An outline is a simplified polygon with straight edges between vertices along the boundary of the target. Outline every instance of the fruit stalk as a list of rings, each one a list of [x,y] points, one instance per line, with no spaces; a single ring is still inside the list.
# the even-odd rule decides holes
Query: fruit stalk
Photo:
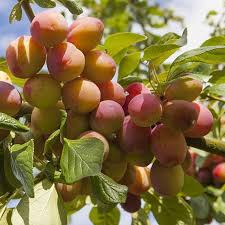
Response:
[[[20,2],[27,16],[30,21],[31,23],[34,17],[35,16],[33,11],[30,5],[29,0],[18,0],[18,2]]]
[[[186,138],[187,144],[189,146],[200,149],[207,152],[223,156],[225,157],[225,142],[212,138],[207,138],[201,137],[203,138]]]

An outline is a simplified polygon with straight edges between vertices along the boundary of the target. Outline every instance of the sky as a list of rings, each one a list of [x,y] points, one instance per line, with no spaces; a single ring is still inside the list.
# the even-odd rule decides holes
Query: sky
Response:
[[[211,31],[207,25],[204,20],[206,15],[209,10],[213,10],[222,11],[223,0],[155,0],[159,3],[164,7],[170,7],[175,9],[176,13],[184,17],[185,26],[187,27],[188,31],[188,44],[179,52],[176,54],[198,47],[202,42],[208,38]],[[9,43],[16,38],[21,35],[29,35],[29,22],[25,14],[21,22],[16,22],[10,25],[8,21],[9,12],[10,12],[13,6],[18,0],[0,0],[0,13],[1,17],[0,24],[0,56],[5,56],[5,51]],[[88,219],[88,214],[90,210],[89,205],[72,217],[72,221],[71,224],[82,225],[92,225]],[[178,26],[173,25],[175,24],[170,24],[166,29],[160,30],[154,30],[156,33],[163,34],[167,32],[174,32],[180,34],[182,33],[182,29]],[[128,213],[123,212],[121,216],[121,220],[120,225],[126,225],[130,224],[131,219]],[[36,13],[43,10],[37,7],[33,7]],[[151,218],[152,225],[156,225],[156,223],[152,217]],[[60,10],[60,7],[57,8]]]

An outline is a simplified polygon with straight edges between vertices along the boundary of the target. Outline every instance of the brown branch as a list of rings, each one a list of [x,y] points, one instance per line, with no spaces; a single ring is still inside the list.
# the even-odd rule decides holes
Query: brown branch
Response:
[[[207,152],[214,154],[220,155],[225,157],[225,142],[216,139],[210,138],[206,138],[202,137],[204,138],[186,138],[187,144],[189,146],[200,149]]]
[[[29,0],[21,0],[23,1],[19,0],[17,1],[20,2],[27,16],[31,23],[32,21],[35,16],[33,11],[30,5]]]

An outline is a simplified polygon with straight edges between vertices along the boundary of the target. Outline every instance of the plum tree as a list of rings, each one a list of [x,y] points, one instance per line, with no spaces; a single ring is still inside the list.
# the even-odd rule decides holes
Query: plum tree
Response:
[[[201,104],[195,103],[194,104],[195,108],[199,111],[197,120],[194,126],[193,127],[189,129],[184,132],[185,136],[188,137],[196,138],[201,137],[206,135],[211,131],[213,124],[213,118],[212,114],[208,109],[208,108]]]
[[[151,148],[153,153],[162,165],[167,166],[174,166],[182,163],[184,160],[186,156],[187,149],[187,145],[184,136],[181,131],[171,129],[163,124],[160,124],[155,127],[152,131],[151,136]]]
[[[216,165],[212,172],[214,181],[224,183],[225,181],[225,162],[221,163],[218,163],[220,164]]]
[[[98,19],[93,17],[85,17],[75,20],[69,28],[68,37],[67,35],[67,40],[72,43],[79,49],[83,52],[87,52],[95,48],[100,43],[103,33],[104,29],[104,25],[101,20]]]
[[[71,110],[69,110],[67,114],[66,127],[65,133],[65,137],[69,139],[74,139],[78,138],[80,134],[84,132],[89,130],[89,116],[87,115],[79,114],[75,113]]]
[[[202,84],[200,81],[193,78],[190,75],[186,74],[188,75],[179,78],[171,82],[167,87],[165,91],[165,98],[170,101],[171,100],[181,100],[192,101],[196,99],[200,94],[202,90]]]
[[[139,196],[150,188],[151,184],[150,177],[150,171],[147,167],[143,167],[133,166],[129,165],[123,178],[121,181],[121,183],[127,185],[128,189],[128,192],[134,195]]]
[[[77,78],[73,80],[68,82],[63,86],[62,93],[62,99],[66,109],[70,109],[75,112],[78,113],[82,114],[86,114],[94,110],[98,105],[100,101],[101,96],[100,91],[96,84],[83,78]]]
[[[73,200],[76,196],[80,194],[82,185],[80,181],[77,182],[72,184],[67,185],[67,184],[60,183],[56,183],[55,185],[56,189],[61,196],[64,202],[69,202]]]
[[[34,127],[43,134],[50,134],[56,130],[58,127],[59,129],[61,118],[61,114],[59,109],[55,107],[51,108],[44,109],[40,109],[35,107],[32,112],[31,117],[31,125]]]
[[[122,127],[124,118],[124,113],[122,107],[118,103],[111,100],[107,100],[100,102],[99,106],[91,113],[90,120],[90,125],[93,130],[98,132],[106,136],[110,136],[111,134],[115,133]]]
[[[110,143],[109,146],[109,153],[107,158],[104,162],[103,164],[102,171],[103,173],[110,177],[117,182],[121,180],[123,177],[126,171],[127,167],[127,163],[125,159],[125,157],[123,153],[120,149],[116,144]]]
[[[82,52],[78,49],[72,44],[68,42],[63,42],[49,49],[47,56],[47,66],[50,73],[53,78],[59,81],[63,81],[64,82],[72,80],[80,75],[83,71],[85,63],[85,58]]]
[[[10,84],[12,84],[11,78],[10,77],[6,72],[2,71],[0,71],[0,81],[2,81],[6,82]]]
[[[58,44],[62,42],[66,39],[68,28],[66,20],[61,13],[59,13],[52,11],[44,11],[37,14],[36,15],[32,21],[31,25],[30,30],[32,37],[42,44],[46,47],[48,48]]]
[[[161,164],[157,159],[152,165],[150,174],[152,186],[157,193],[164,196],[173,196],[177,194],[181,191],[184,184],[184,172],[181,166],[182,165],[178,165],[173,167],[166,167]]]
[[[105,82],[97,84],[98,88],[99,87],[101,94],[101,100],[112,100],[118,103],[122,106],[124,105],[126,97],[123,87],[119,84],[112,81],[107,81],[109,82]]]
[[[6,51],[6,58],[8,66],[13,75],[20,78],[28,78],[35,75],[36,74],[40,71],[44,64],[46,59],[46,51],[44,47],[38,42],[33,38],[30,36],[23,36],[19,37],[10,43]]]
[[[100,134],[94,131],[87,131],[83,133],[78,137],[83,138],[96,138],[103,142],[104,146],[104,155],[103,160],[106,160],[108,156],[109,152],[109,144],[106,138]]]
[[[131,100],[136,96],[140,94],[150,94],[150,90],[144,86],[144,84],[137,82],[133,82],[135,83],[132,83],[125,88],[125,93],[127,93],[126,99],[125,101],[125,105],[124,103],[123,108],[126,116],[128,113],[128,106]]]
[[[85,64],[84,71],[82,75],[84,77],[94,82],[99,83],[106,82],[111,80],[115,74],[116,70],[116,64],[112,57],[110,56],[106,53],[102,51],[97,50],[93,50],[85,54]]]
[[[133,213],[138,211],[141,207],[141,200],[139,196],[134,195],[130,193],[127,194],[126,202],[121,204],[121,207],[126,211],[130,213]]]
[[[182,100],[173,100],[171,101],[166,103],[163,108],[162,122],[166,125],[171,128],[176,129],[183,131],[184,131],[191,128],[195,125],[196,122],[198,117],[198,113],[199,113],[194,104],[194,103]]]
[[[160,101],[158,97],[152,94],[140,94],[136,96],[130,101],[130,102],[128,106],[128,111],[133,121],[137,126],[144,127],[148,127],[154,124],[160,120],[162,113],[162,107]]]
[[[134,124],[130,116],[126,116],[123,122],[123,126],[121,128],[118,133],[118,141],[121,148],[124,152],[134,152],[138,153],[145,152],[149,152],[149,154],[151,154],[150,147],[150,141],[151,129],[148,127],[139,127]]]
[[[48,75],[49,74],[39,74],[27,80],[23,88],[23,94],[26,101],[33,106],[40,108],[48,108],[52,107],[56,105],[61,96],[61,88],[60,83],[59,83]]]
[[[0,99],[0,112],[5,113],[11,116],[13,116],[17,114],[21,108],[22,102],[22,100],[20,94],[14,86],[10,84],[3,81],[0,81],[0,94],[1,92]]]

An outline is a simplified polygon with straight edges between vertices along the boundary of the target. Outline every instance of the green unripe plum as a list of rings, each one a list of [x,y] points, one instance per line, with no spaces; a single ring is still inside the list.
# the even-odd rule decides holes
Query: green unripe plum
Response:
[[[201,82],[189,76],[183,76],[171,82],[167,87],[165,91],[165,98],[170,101],[171,100],[181,100],[192,101],[196,99],[200,94],[202,90],[203,86]]]
[[[140,94],[136,96],[130,101],[130,102],[128,106],[128,111],[130,115],[132,120],[137,126],[144,127],[148,127],[158,122],[161,118],[162,112],[162,108],[160,100],[158,97],[152,94]]]
[[[121,128],[118,133],[118,141],[121,148],[124,152],[129,153],[140,153],[149,152],[149,154],[151,154],[150,147],[150,142],[151,128],[149,127],[139,127],[135,125],[130,116],[126,116],[123,122],[123,126]]]
[[[96,109],[91,113],[90,120],[90,124],[92,129],[106,136],[110,136],[111,134],[115,133],[122,127],[124,118],[124,112],[122,108],[118,103],[111,100],[107,100],[100,102],[100,103]]]
[[[128,165],[127,170],[122,180],[121,181],[122,184],[125,184],[128,188],[128,192],[134,195],[139,196],[145,192],[149,189],[151,185],[150,176],[150,170],[146,167],[142,167]]]
[[[98,105],[100,101],[101,96],[100,91],[96,84],[92,82],[82,78],[77,78],[73,80],[68,82],[63,86],[62,93],[62,99],[66,109],[70,109],[75,112],[78,113],[82,114],[86,114],[94,110]]]
[[[81,191],[81,186],[82,186],[80,181],[77,182],[69,185],[61,183],[56,183],[55,185],[56,189],[61,196],[64,202],[69,202],[76,198],[75,197],[79,195]]]
[[[48,75],[46,74],[39,74],[27,80],[23,88],[23,94],[26,101],[31,105],[35,107],[42,108],[50,108],[56,105],[61,96],[61,88],[60,83],[59,83]]]
[[[126,171],[127,167],[127,162],[126,162],[124,154],[123,154],[118,146],[114,144],[110,143],[109,149],[109,153],[107,159],[104,161],[102,171],[105,174],[110,177],[117,182],[121,180],[123,177]]]
[[[201,104],[195,103],[194,104],[194,105],[197,111],[198,109],[198,117],[196,122],[195,125],[191,128],[185,131],[184,133],[186,137],[197,138],[203,137],[204,136],[208,134],[211,130],[213,125],[213,121],[214,121],[212,113],[208,110],[208,108]]]
[[[163,108],[162,122],[167,126],[173,129],[184,131],[191,128],[195,125],[196,122],[198,117],[198,113],[199,113],[194,104],[194,103],[182,100],[173,100],[171,101],[166,103]]]
[[[101,100],[112,100],[118,103],[122,106],[124,105],[126,99],[126,95],[123,88],[120,84],[110,81],[106,82],[97,84],[100,90],[101,94]]]
[[[115,75],[116,69],[116,64],[112,57],[110,56],[106,53],[102,51],[96,50],[92,50],[85,55],[85,64],[84,73],[82,76],[96,83],[100,83],[110,81],[113,77]]]
[[[9,76],[6,72],[2,71],[0,71],[0,81],[2,81],[6,82],[10,84],[12,84],[11,78]]]
[[[80,75],[83,71],[85,63],[85,58],[82,52],[78,49],[72,44],[68,42],[64,42],[57,45],[52,48],[49,49],[47,56],[47,66],[50,73],[53,78],[59,81],[63,81],[64,82],[72,80]]]
[[[109,144],[106,138],[100,134],[94,131],[87,131],[83,133],[80,136],[80,138],[96,138],[103,142],[104,148],[104,155],[103,160],[105,161],[107,159],[109,152]]]
[[[186,141],[182,132],[177,130],[174,130],[168,127],[163,124],[160,124],[155,127],[152,131],[150,141],[151,139],[151,145],[152,151],[156,158],[162,165],[170,167],[175,166],[182,163],[184,160],[186,156],[187,150],[187,146]]]
[[[126,202],[121,204],[121,207],[126,211],[130,213],[134,213],[138,211],[141,207],[141,201],[140,197],[129,193],[127,195]]]
[[[127,162],[131,165],[142,167],[147,167],[152,161],[154,157],[154,156],[150,150],[146,150],[145,152],[127,152],[126,154],[126,158]]]
[[[151,178],[151,182],[154,189],[157,193],[163,196],[174,196],[177,194],[181,191],[184,184],[184,172],[181,166],[179,165],[172,167],[165,167],[159,163],[160,162],[156,160],[153,164],[151,168],[150,176]]]
[[[87,115],[83,115],[75,113],[74,112],[70,110],[67,115],[66,126],[65,137],[69,139],[74,139],[78,138],[80,134],[84,132],[89,130],[89,116]]]
[[[69,32],[67,38],[68,41],[72,43],[79,49],[83,52],[87,52],[95,48],[100,43],[103,33],[104,29],[104,25],[101,20],[91,17],[84,17],[76,20],[73,23],[69,28]]]
[[[48,48],[58,44],[62,42],[66,39],[68,28],[66,20],[61,13],[59,13],[52,11],[47,11],[41,12],[37,14],[36,15],[32,21],[31,25],[30,30],[32,37],[42,44],[46,47]]]
[[[46,58],[46,51],[44,47],[38,42],[33,38],[29,36],[23,36],[19,37],[10,43],[6,51],[6,58],[8,66],[12,74],[17,77],[25,79],[35,75],[36,74],[41,70],[45,62]]]
[[[0,112],[5,113],[11,116],[13,116],[17,114],[21,108],[22,102],[22,100],[20,94],[14,86],[10,84],[3,81],[0,81]]]
[[[50,134],[54,132],[55,130],[59,128],[61,120],[61,115],[60,110],[56,108],[52,108],[44,109],[34,108],[32,112],[31,119],[31,125],[33,126],[43,134]]]

